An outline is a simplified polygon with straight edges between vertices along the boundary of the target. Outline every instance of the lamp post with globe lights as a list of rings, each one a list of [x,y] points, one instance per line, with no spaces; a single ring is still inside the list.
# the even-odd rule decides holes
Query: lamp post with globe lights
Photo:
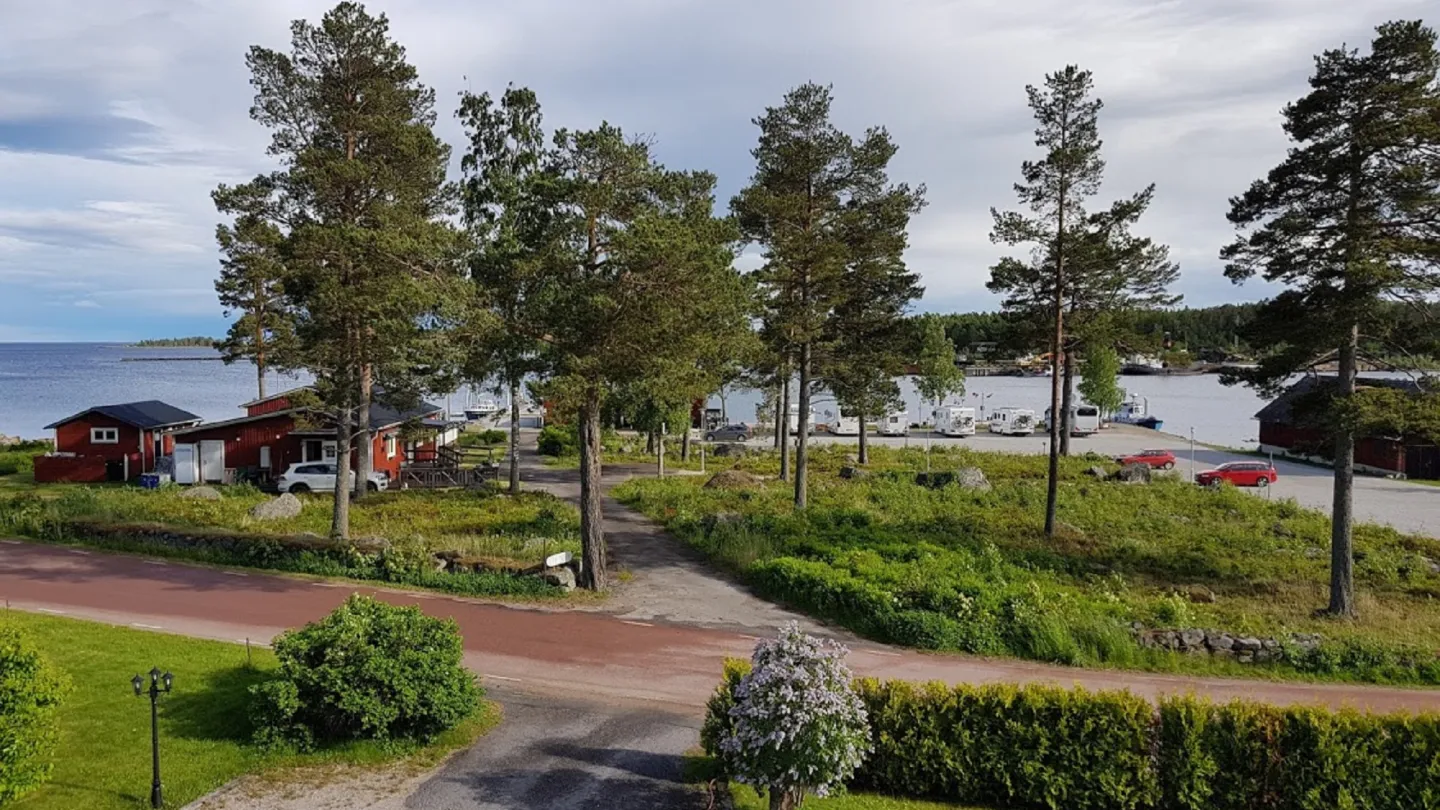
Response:
[[[149,688],[145,688],[146,678],[138,673],[132,678],[131,683],[137,697],[148,695],[150,699],[152,728],[152,782],[150,803],[152,808],[161,808],[163,803],[161,782],[158,735],[158,702],[160,695],[171,692],[173,685],[173,675],[169,672],[162,673],[158,668],[152,668],[149,672]]]

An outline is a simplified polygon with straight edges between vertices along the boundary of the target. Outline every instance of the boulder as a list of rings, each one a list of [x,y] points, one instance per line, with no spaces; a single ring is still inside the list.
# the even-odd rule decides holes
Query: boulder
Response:
[[[868,477],[870,472],[855,466],[844,466],[839,471],[839,477],[846,480],[856,480]]]
[[[1084,473],[1102,482],[1110,476],[1106,469],[1097,465],[1089,468]]]
[[[758,488],[762,482],[758,477],[745,471],[732,469],[718,472],[705,483],[704,488],[734,490]]]
[[[1194,629],[1186,629],[1181,631],[1180,638],[1183,646],[1187,648],[1195,648],[1203,646],[1206,636],[1204,630]]]
[[[1115,478],[1118,481],[1129,484],[1149,484],[1152,479],[1152,469],[1148,464],[1126,464],[1117,472]]]
[[[1234,640],[1230,635],[1222,633],[1216,634],[1211,633],[1207,638],[1207,643],[1211,650],[1215,652],[1219,652],[1223,651],[1228,652],[1232,650],[1234,646]]]
[[[737,443],[721,443],[714,446],[712,451],[712,455],[719,458],[744,458],[748,453],[748,449],[745,445]]]
[[[541,575],[543,580],[549,584],[556,586],[567,592],[575,590],[577,583],[574,571],[569,567],[547,568]]]
[[[1255,656],[1255,652],[1238,652],[1236,659],[1240,664],[1249,664],[1254,662]]]
[[[291,493],[283,493],[277,498],[258,504],[250,510],[250,516],[258,520],[278,520],[295,518],[299,516],[303,510],[303,503]]]
[[[1194,603],[1213,603],[1217,601],[1216,594],[1210,589],[1202,585],[1188,585],[1184,591],[1184,596]]]
[[[222,496],[218,490],[208,486],[196,486],[183,490],[178,497],[205,500],[219,500]]]
[[[1264,647],[1262,643],[1259,639],[1252,637],[1244,637],[1236,639],[1234,647],[1236,650],[1243,653],[1247,652],[1252,653],[1260,650]]]
[[[958,470],[955,475],[955,483],[963,489],[974,491],[985,492],[990,490],[991,486],[983,472],[979,468],[969,467]]]

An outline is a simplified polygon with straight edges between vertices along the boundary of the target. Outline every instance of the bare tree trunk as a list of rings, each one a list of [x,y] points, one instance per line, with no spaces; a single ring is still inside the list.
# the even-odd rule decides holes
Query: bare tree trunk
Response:
[[[788,789],[778,786],[772,786],[767,789],[769,810],[799,810],[801,796],[798,789]]]
[[[1063,360],[1064,372],[1061,413],[1061,436],[1060,455],[1069,456],[1071,451],[1071,441],[1073,429],[1074,391],[1074,381],[1075,367],[1073,353],[1067,350],[1064,354]]]
[[[655,433],[656,437],[655,445],[657,460],[657,477],[663,478],[665,474],[665,438],[663,430]]]
[[[811,394],[811,344],[807,342],[801,345],[799,372],[798,434],[796,451],[795,474],[795,496],[794,501],[796,509],[806,509],[808,500],[808,440]]]
[[[785,418],[786,414],[785,410],[784,397],[780,387],[777,385],[775,393],[775,427],[774,446],[776,450],[780,449],[783,443],[785,426]]]
[[[338,409],[336,421],[336,480],[330,537],[336,540],[348,540],[349,528],[352,432],[354,427],[352,408],[348,405]]]
[[[688,426],[683,433],[681,439],[681,461],[686,462],[690,461],[691,451],[691,430]]]
[[[592,386],[584,393],[579,412],[581,487],[580,508],[583,570],[582,579],[584,586],[593,590],[606,588],[607,564],[603,523],[601,481],[601,460],[600,391]]]
[[[1044,530],[1046,537],[1054,537],[1058,502],[1059,445],[1060,421],[1058,417],[1062,404],[1062,390],[1063,375],[1061,356],[1064,340],[1063,295],[1063,253],[1057,250],[1054,308],[1055,322],[1051,345],[1051,410],[1052,416],[1048,425],[1050,442],[1048,464],[1047,497]],[[1063,233],[1063,206],[1059,231]]]
[[[1355,435],[1349,424],[1342,424],[1336,432],[1333,484],[1331,569],[1331,591],[1328,612],[1338,617],[1353,618],[1355,614],[1353,570],[1353,500]],[[1343,402],[1353,396],[1356,386],[1358,325],[1352,325],[1340,349],[1338,375],[1338,395]]]
[[[863,407],[859,411],[859,421],[858,460],[859,464],[863,465],[868,464],[868,447],[867,424],[867,416]]]
[[[646,432],[646,453],[652,455],[656,452],[655,448],[656,444],[656,433],[653,429]]]
[[[373,469],[373,438],[370,433],[370,406],[373,399],[373,368],[366,364],[361,370],[359,406],[357,410],[356,426],[357,448],[356,477],[354,483],[355,498],[360,500],[366,493],[370,474]]]
[[[780,444],[780,480],[785,481],[790,480],[791,464],[791,443],[789,434],[790,390],[790,375],[787,365],[782,374],[782,419],[779,424]]]
[[[519,382],[518,378],[512,378],[509,383],[510,407],[509,456],[509,492],[513,495],[520,493],[520,471],[518,458],[520,411],[518,396],[519,392]]]

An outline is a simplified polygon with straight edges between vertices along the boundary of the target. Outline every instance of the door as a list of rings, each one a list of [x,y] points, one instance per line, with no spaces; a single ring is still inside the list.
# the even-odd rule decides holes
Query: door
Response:
[[[267,445],[261,447],[259,453],[259,467],[265,470],[269,470],[272,468],[271,447]]]
[[[323,442],[318,439],[305,439],[302,445],[302,454],[301,463],[313,462],[322,460],[322,452]]]
[[[204,440],[199,443],[199,466],[200,478],[204,483],[223,482],[225,466],[223,440]]]
[[[197,462],[196,445],[188,444],[176,444],[173,451],[174,473],[174,479],[177,484],[192,484],[197,483]]]

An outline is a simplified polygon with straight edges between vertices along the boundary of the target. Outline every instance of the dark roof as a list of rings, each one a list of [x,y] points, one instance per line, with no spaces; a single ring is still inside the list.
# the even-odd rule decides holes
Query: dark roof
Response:
[[[421,402],[418,407],[402,411],[378,402],[371,405],[369,415],[372,430],[402,423],[415,419],[422,419],[443,410],[440,406],[425,402]]]
[[[128,403],[96,406],[46,426],[47,430],[75,421],[93,413],[97,413],[142,429],[149,429],[200,422],[201,417],[157,400],[150,400]]]
[[[248,408],[263,403],[283,398],[287,398],[298,392],[313,389],[314,385],[304,385],[282,391],[260,398],[243,403],[238,407],[243,408]]]
[[[1278,397],[1255,414],[1254,418],[1260,421],[1278,424],[1293,424],[1293,406],[1299,399],[1320,389],[1334,386],[1337,379],[1334,375],[1321,376],[1307,375],[1296,382]],[[1412,379],[1400,379],[1358,377],[1356,383],[1358,387],[1385,387],[1418,392],[1422,390],[1419,384]]]

